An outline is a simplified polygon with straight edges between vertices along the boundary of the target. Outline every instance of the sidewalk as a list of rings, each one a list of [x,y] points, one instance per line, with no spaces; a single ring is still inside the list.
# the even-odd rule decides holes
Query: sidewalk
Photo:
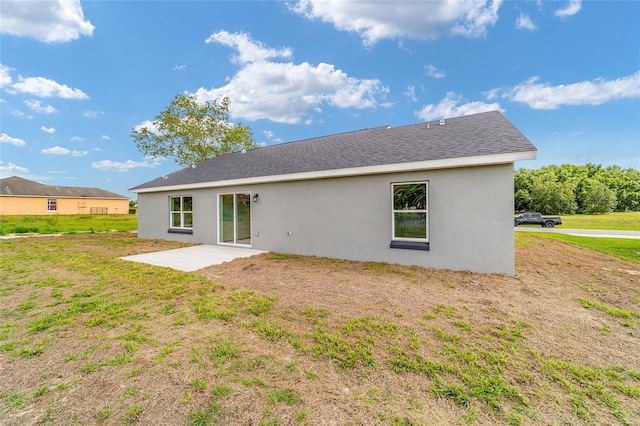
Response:
[[[640,239],[640,231],[601,230],[583,229],[552,228],[530,227],[523,226],[521,227],[516,227],[513,229],[517,232],[552,233],[558,233],[579,236],[593,237],[610,238],[617,238]]]

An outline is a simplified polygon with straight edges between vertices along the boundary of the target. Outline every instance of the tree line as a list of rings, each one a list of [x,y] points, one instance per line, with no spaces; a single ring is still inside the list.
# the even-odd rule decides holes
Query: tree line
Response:
[[[605,167],[589,163],[579,166],[568,164],[546,166],[536,170],[520,168],[516,170],[514,180],[515,201],[514,206],[516,212],[527,211],[533,211],[548,215],[555,214],[600,214],[614,212],[640,211],[640,171],[633,168],[623,169],[618,166]]]

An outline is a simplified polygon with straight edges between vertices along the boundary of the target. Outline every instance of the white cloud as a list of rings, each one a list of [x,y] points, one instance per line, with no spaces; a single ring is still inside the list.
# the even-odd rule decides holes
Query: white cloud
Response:
[[[108,135],[104,135],[104,134],[100,137],[104,140],[110,140],[110,137]]]
[[[498,103],[488,104],[480,101],[470,102],[459,105],[462,100],[462,96],[449,91],[446,96],[436,105],[432,104],[426,105],[420,110],[416,112],[416,116],[426,121],[444,118],[449,118],[473,114],[483,112],[497,110],[504,112]]]
[[[80,89],[70,87],[66,85],[44,77],[24,77],[20,74],[15,82],[9,73],[13,68],[0,64],[0,88],[4,88],[7,93],[14,94],[28,94],[43,98],[48,98],[52,97],[66,99],[76,99],[85,100],[90,99],[88,95]],[[35,111],[47,113],[57,112],[51,105],[41,106],[40,102],[36,100],[29,100],[24,103]]]
[[[321,63],[316,66],[306,63],[278,62],[266,61],[270,58],[285,58],[291,55],[289,49],[274,50],[251,40],[248,35],[230,34],[222,32],[214,35],[207,40],[220,42],[238,50],[235,60],[243,64],[239,71],[222,87],[210,89],[200,88],[194,93],[200,102],[218,100],[226,96],[233,100],[229,111],[232,116],[252,120],[265,119],[285,123],[300,123],[308,110],[319,108],[325,103],[340,108],[372,108],[378,106],[378,99],[386,96],[388,90],[378,79],[360,79],[353,77],[329,64]],[[141,122],[140,127],[149,125]]]
[[[555,15],[562,18],[569,16],[572,16],[578,13],[581,9],[581,0],[570,0],[568,5],[564,8],[562,9],[558,9],[555,11]]]
[[[269,140],[276,143],[280,143],[284,141],[280,138],[276,138],[275,136],[275,132],[267,130],[263,131],[264,136]],[[259,147],[260,146],[265,146],[268,145],[264,142],[258,142]]]
[[[48,43],[65,42],[77,39],[81,36],[91,36],[95,27],[85,17],[79,0],[37,1],[27,1],[3,0],[0,10],[0,17],[2,21],[1,33],[21,37],[29,37]]]
[[[157,160],[146,160],[142,162],[138,162],[130,160],[123,162],[107,160],[101,160],[103,161],[93,162],[91,167],[95,169],[106,171],[112,170],[120,172],[125,172],[131,169],[140,168],[153,168],[159,166],[161,163]]]
[[[405,40],[400,39],[402,40],[398,40],[397,44],[397,48],[402,51],[404,51],[410,54],[412,54],[414,53],[413,49],[412,49],[407,46],[406,47]]]
[[[82,137],[78,136],[72,136],[70,139],[71,142],[82,142],[85,140]]]
[[[640,70],[634,74],[614,80],[607,80],[600,78],[590,81],[585,81],[564,85],[553,86],[547,83],[539,83],[539,77],[534,77],[505,91],[501,96],[515,102],[525,103],[532,108],[539,109],[552,110],[564,105],[599,105],[615,99],[632,98],[640,98]]]
[[[388,39],[405,37],[419,39],[437,38],[442,35],[462,35],[468,37],[484,36],[488,27],[497,23],[499,8],[503,0],[486,1],[405,1],[401,2],[385,1],[301,0],[291,7],[291,10],[311,20],[318,19],[334,25],[337,29],[357,33],[362,39],[365,45],[372,45],[383,39]]]
[[[40,97],[54,97],[66,99],[89,99],[89,96],[80,89],[72,88],[66,85],[58,83],[56,81],[42,77],[29,77],[25,78],[19,75],[18,81],[11,85],[10,93],[25,93]]]
[[[45,154],[66,155],[70,154],[71,150],[68,149],[63,147],[57,146],[54,147],[41,150],[41,153]]]
[[[156,135],[160,135],[161,133],[157,127],[158,126],[155,126],[153,122],[149,120],[146,120],[134,126],[134,130],[138,132],[144,128],[145,128],[150,132]]]
[[[38,100],[25,100],[24,103],[30,110],[40,113],[49,114],[55,113],[58,111],[53,107],[54,106],[41,104],[42,103]]]
[[[446,77],[446,73],[444,71],[440,70],[433,65],[432,64],[428,64],[424,66],[428,76],[438,79]]]
[[[103,115],[104,113],[105,112],[97,111],[92,111],[86,110],[81,114],[86,118],[91,118],[89,119],[97,118],[99,114],[100,115]]]
[[[519,29],[523,29],[530,30],[532,31],[537,29],[536,25],[533,23],[532,19],[528,15],[521,12],[519,16],[516,21],[516,28]]]
[[[0,161],[0,178],[3,178],[18,175],[29,173],[29,171],[27,168],[23,167],[10,163],[6,166],[3,165],[2,161]]]
[[[19,138],[12,137],[6,134],[7,133],[2,133],[0,136],[0,143],[7,143],[16,146],[20,147],[26,145],[25,141]]]
[[[474,37],[486,36],[487,27],[495,25],[498,19],[498,11],[503,0],[493,0],[488,6],[482,1],[463,2],[459,3],[464,5],[469,8],[462,20],[459,20],[457,24],[452,28],[452,33],[471,38]]]
[[[42,154],[64,155],[70,155],[74,157],[81,157],[87,155],[89,151],[81,151],[71,150],[67,148],[59,146],[54,146],[54,147],[40,150]]]
[[[495,88],[483,93],[485,94],[486,99],[490,100],[494,99],[498,97],[500,93],[500,89],[499,88]]]
[[[411,85],[409,85],[404,93],[407,98],[412,101],[415,102],[418,100],[415,93],[415,86]]]
[[[182,71],[186,70],[187,66],[185,65],[178,65],[173,68],[174,71]]]
[[[231,34],[224,30],[213,34],[204,43],[218,43],[235,50],[239,53],[233,57],[233,61],[241,64],[253,62],[263,61],[274,58],[288,58],[292,56],[292,50],[289,48],[284,48],[279,50],[266,47],[261,42],[252,40],[247,33],[237,33]]]
[[[336,70],[333,65],[320,63],[317,67],[305,62],[300,64],[286,63],[260,63],[250,64],[241,69],[225,86],[208,90],[200,87],[196,92],[198,99],[202,101],[219,99],[227,95],[233,100],[230,111],[233,116],[246,118],[250,120],[267,119],[278,122],[289,123],[298,123],[309,109],[320,105],[324,102],[340,108],[371,108],[377,105],[376,96],[386,95],[387,89],[376,79],[360,80],[349,76],[341,70]]]
[[[49,128],[42,125],[41,128],[42,131],[49,134],[54,134],[56,131],[56,129],[52,127]]]
[[[12,77],[10,76],[10,72],[11,68],[2,64],[0,64],[0,88],[10,85],[12,81]]]
[[[23,112],[22,111],[9,108],[8,107],[8,112],[12,115],[21,118],[32,119],[35,117],[32,115],[28,115]]]

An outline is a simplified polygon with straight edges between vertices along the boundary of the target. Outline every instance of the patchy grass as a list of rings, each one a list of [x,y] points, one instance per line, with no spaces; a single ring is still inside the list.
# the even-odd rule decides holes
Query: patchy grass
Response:
[[[44,423],[65,424],[144,424],[161,422],[171,424],[371,424],[394,425],[429,424],[640,424],[640,371],[637,363],[638,331],[640,324],[640,274],[637,264],[532,234],[517,235],[517,277],[510,277],[274,254],[260,255],[189,273],[120,260],[121,256],[178,247],[178,243],[137,239],[129,235],[105,234],[1,241],[0,266],[3,278],[0,288],[0,363],[5,366],[0,394],[0,413],[4,424]]]

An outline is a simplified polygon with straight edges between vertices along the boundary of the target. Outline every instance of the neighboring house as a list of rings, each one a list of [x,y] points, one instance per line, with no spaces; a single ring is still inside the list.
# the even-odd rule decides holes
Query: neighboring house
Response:
[[[0,179],[0,215],[39,215],[62,214],[129,214],[129,198],[111,192],[96,188],[57,186],[46,185],[14,176],[8,178]]]
[[[139,237],[168,239],[194,243],[248,247],[267,251],[470,271],[514,274],[513,193],[514,161],[535,159],[537,149],[498,111],[398,127],[380,127],[293,142],[222,155],[129,189],[138,195]]]

